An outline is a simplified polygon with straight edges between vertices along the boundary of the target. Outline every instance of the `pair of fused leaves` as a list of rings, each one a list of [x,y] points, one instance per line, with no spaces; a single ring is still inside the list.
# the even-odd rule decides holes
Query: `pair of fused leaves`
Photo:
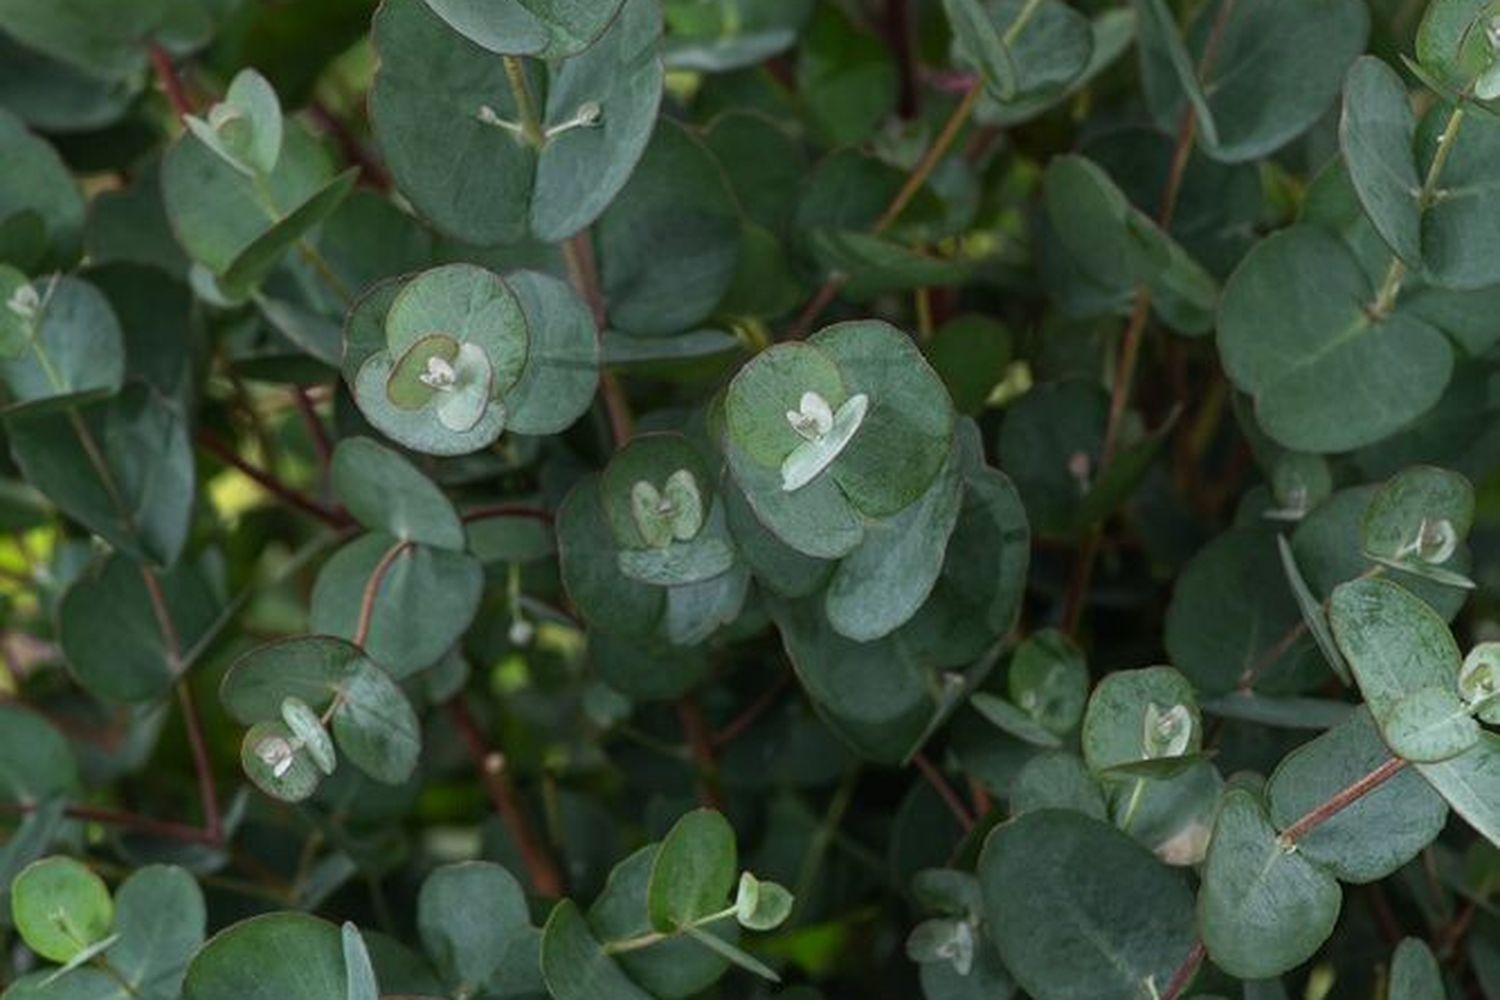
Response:
[[[475,265],[452,264],[377,285],[355,305],[346,324],[343,372],[362,413],[377,429],[406,447],[433,454],[454,455],[476,451],[494,442],[505,429],[527,434],[555,434],[572,424],[591,402],[597,383],[597,337],[587,307],[562,282],[537,272],[520,272],[503,278]]]
[[[474,3],[470,0],[395,0],[382,6],[373,25],[380,66],[370,99],[373,126],[397,183],[423,216],[448,234],[482,246],[530,235],[551,243],[570,236],[596,219],[625,183],[650,138],[660,100],[664,72],[655,49],[661,32],[660,8],[650,0],[569,6]],[[514,28],[527,12],[546,25],[533,49]],[[561,61],[520,65],[494,55],[505,48]],[[569,23],[580,36],[607,24],[608,29],[582,52],[560,25]]]
[[[554,908],[542,936],[541,965],[546,984],[555,1000],[589,1000],[602,996],[639,1000],[651,997],[686,997],[708,988],[732,963],[770,980],[778,979],[774,971],[736,945],[740,928],[758,931],[774,929],[789,917],[794,901],[786,889],[739,870],[735,833],[721,814],[701,809],[681,817],[660,844],[642,848],[615,867],[603,893],[585,914],[569,899]]]
[[[867,522],[879,522],[903,512],[925,494],[945,465],[953,436],[954,413],[945,388],[908,337],[884,323],[867,321],[832,325],[803,343],[780,344],[760,354],[738,373],[726,392],[723,405],[723,445],[732,475],[760,521],[783,542],[806,555],[827,559],[846,557],[864,538]]]
[[[126,995],[144,1000],[178,1000],[188,962],[204,941],[207,921],[203,896],[192,876],[180,868],[153,865],[141,868],[124,881],[113,896],[98,875],[71,858],[53,857],[35,862],[18,874],[11,887],[11,917],[25,944],[43,958],[59,965],[22,976],[3,993],[6,1000],[109,1000]]]
[[[1008,700],[987,691],[976,692],[970,699],[971,705],[990,722],[1023,742],[1049,749],[1061,748],[1065,737],[1076,729],[1083,717],[1089,690],[1089,675],[1082,652],[1064,633],[1050,629],[1032,634],[1017,648],[1011,659],[1008,672]]]
[[[200,295],[220,305],[245,299],[279,265],[286,252],[304,240],[309,232],[329,217],[351,191],[358,171],[351,169],[334,177],[332,159],[302,127],[284,124],[278,99],[268,83],[252,70],[244,70],[233,81],[224,100],[212,108],[205,119],[187,118],[188,130],[164,155],[161,173],[162,195],[169,223],[178,242],[195,263],[194,286]]]
[[[1500,106],[1500,75],[1495,12],[1489,0],[1434,0],[1427,7],[1416,37],[1416,61],[1407,60],[1407,64],[1424,82],[1451,100],[1460,98],[1471,100],[1492,113]]]
[[[558,512],[557,527],[563,579],[575,604],[589,621],[607,632],[652,644],[693,646],[738,616],[747,596],[749,575],[736,554],[718,484],[718,473],[691,439],[679,434],[656,433],[638,436],[613,457],[601,476],[586,478],[574,488]],[[647,689],[626,680],[623,687],[643,696]],[[611,661],[608,643],[595,652]]]
[[[338,752],[367,776],[386,784],[401,784],[413,774],[421,747],[419,724],[410,702],[392,679],[351,643],[329,636],[305,636],[270,643],[240,657],[225,675],[219,696],[232,717],[251,727],[243,740],[241,759],[247,774],[265,792],[287,802],[308,799],[336,765]]]

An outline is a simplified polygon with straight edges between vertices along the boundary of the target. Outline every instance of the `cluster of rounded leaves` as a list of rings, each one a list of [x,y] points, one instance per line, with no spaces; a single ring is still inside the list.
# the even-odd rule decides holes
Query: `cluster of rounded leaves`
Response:
[[[1433,0],[1400,67],[1370,54],[1365,0],[1215,0],[1181,24],[1168,1],[958,0],[889,6],[912,22],[895,57],[849,4],[803,0],[430,0],[270,5],[222,0],[0,0],[0,417],[10,456],[0,506],[31,580],[5,592],[8,628],[36,635],[0,689],[0,942],[4,1000],[643,1000],[714,996],[806,1000],[895,988],[936,1000],[1324,995],[1367,986],[1376,936],[1363,910],[1340,922],[1347,885],[1378,883],[1380,921],[1433,938],[1401,941],[1383,974],[1395,1000],[1500,986],[1500,645],[1452,624],[1493,578],[1473,478],[1494,498],[1500,287],[1500,11],[1483,0]],[[282,108],[338,50],[369,36],[328,75],[357,77],[372,56],[368,117],[381,160],[338,172],[329,144]],[[152,780],[174,690],[188,721],[204,827],[124,812],[120,800],[187,801]],[[1174,403],[1151,431],[1126,405],[1140,341],[1126,338],[1115,400],[1099,381],[1123,319],[1160,335]],[[211,673],[249,785],[218,802],[187,678]],[[1151,568],[1177,575],[1162,635],[1099,628],[1090,659],[1072,635],[1100,547],[1107,584],[1089,614],[1150,618]],[[195,442],[331,529],[310,535],[199,476]],[[287,441],[256,410],[289,386],[307,424],[306,489],[276,475]],[[222,97],[170,126],[145,92],[151,66],[180,103],[225,76]],[[902,82],[968,127],[966,146],[921,114],[892,125]],[[853,317],[810,334],[796,313],[825,280]],[[459,826],[483,785],[500,814],[478,834]],[[333,442],[306,387],[332,384]],[[227,413],[248,417],[255,455],[237,454]],[[317,115],[363,160],[360,141],[317,102]],[[1215,499],[1203,470],[1224,465],[1230,489]],[[1066,153],[1057,130],[1094,113]],[[891,791],[908,764],[928,778]],[[798,695],[774,681],[785,658]]]

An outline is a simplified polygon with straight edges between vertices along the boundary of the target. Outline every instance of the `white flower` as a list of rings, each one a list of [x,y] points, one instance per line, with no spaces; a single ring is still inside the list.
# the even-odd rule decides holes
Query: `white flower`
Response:
[[[280,736],[265,738],[258,744],[255,751],[257,755],[272,771],[273,776],[278,779],[282,778],[291,770],[296,758],[296,746]]]
[[[1193,721],[1190,713],[1185,705],[1179,704],[1163,709],[1154,703],[1149,703],[1144,714],[1143,744],[1147,759],[1179,757],[1186,752],[1193,733]]]
[[[8,310],[22,319],[29,321],[35,319],[41,307],[41,299],[35,288],[29,284],[24,284],[16,288],[6,304]]]
[[[451,391],[457,382],[457,373],[453,365],[443,358],[437,355],[428,357],[426,364],[426,370],[418,376],[419,381],[437,391],[444,392]]]

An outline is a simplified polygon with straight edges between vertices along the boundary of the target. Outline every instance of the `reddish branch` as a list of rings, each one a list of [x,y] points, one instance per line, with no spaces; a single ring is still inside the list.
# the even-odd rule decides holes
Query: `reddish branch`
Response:
[[[238,470],[274,496],[291,506],[335,528],[346,527],[352,522],[346,512],[328,507],[305,494],[287,485],[270,473],[254,466],[242,458],[230,447],[207,430],[199,430],[197,437],[198,444],[221,462]]]
[[[368,639],[373,622],[374,607],[385,578],[391,568],[400,557],[413,549],[415,543],[409,540],[399,542],[386,551],[372,571],[363,591],[355,630],[352,640],[355,646],[364,647]]]
[[[1201,941],[1195,941],[1187,956],[1175,971],[1161,996],[1161,1000],[1177,1000],[1189,985],[1206,955],[1206,949]]]
[[[554,515],[545,509],[513,504],[498,504],[472,508],[462,513],[461,519],[466,523],[494,518],[526,518],[536,520],[544,524],[550,525],[554,523]]]
[[[153,42],[148,45],[149,57],[157,80],[168,99],[175,114],[180,117],[193,113],[193,103],[189,98],[169,53],[159,44]]]
[[[359,167],[363,178],[370,186],[382,191],[389,191],[392,186],[391,177],[384,167],[374,159],[346,123],[336,115],[322,101],[314,100],[308,106],[308,112],[324,133],[334,139],[349,164]]]
[[[208,843],[219,844],[223,838],[219,800],[211,763],[197,710],[185,678],[181,676],[184,667],[180,639],[159,581],[151,568],[142,566],[140,571],[156,622],[162,636],[169,673],[177,679],[176,690],[197,781],[202,818]]]
[[[147,816],[107,808],[78,805],[70,805],[64,808],[64,815],[73,819],[123,828],[146,834],[187,843],[193,843],[217,846],[222,840],[212,832],[187,824],[160,820]],[[0,815],[25,815],[36,811],[38,806],[34,804],[0,804]]]
[[[707,808],[722,809],[722,798],[718,781],[718,768],[712,733],[700,705],[690,694],[678,699],[676,707],[680,724],[688,743],[698,775],[698,792],[700,803]]]
[[[602,337],[608,321],[607,311],[589,232],[585,230],[572,237],[562,245],[565,260],[573,285],[588,306],[593,317],[597,333]],[[615,375],[603,370],[600,377],[601,392],[615,445],[620,448],[634,436],[634,419],[622,387]]]
[[[964,832],[968,833],[973,829],[975,821],[963,800],[941,772],[924,753],[919,753],[912,759],[915,765],[926,781],[930,784],[950,810]]]
[[[983,92],[983,82],[977,81],[968,88],[929,149],[907,178],[903,186],[871,228],[872,235],[879,235],[891,226],[922,188],[932,173],[947,154],[968,121]],[[849,279],[846,275],[837,272],[829,278],[799,315],[787,334],[787,339],[802,339],[808,334],[820,315],[837,296]]]
[[[317,455],[321,470],[326,475],[330,467],[333,448],[326,429],[307,390],[301,386],[295,386],[292,393],[294,402],[307,429],[309,438]]]
[[[1338,813],[1385,783],[1403,770],[1408,762],[1402,758],[1392,757],[1311,810],[1281,832],[1277,839],[1281,849],[1289,850],[1311,832]],[[1206,953],[1202,942],[1198,941],[1175,972],[1161,996],[1161,1000],[1178,1000],[1192,980]]]
[[[471,759],[479,772],[486,792],[496,812],[517,846],[533,886],[540,895],[556,898],[565,894],[565,885],[559,868],[542,843],[520,803],[501,754],[491,749],[469,709],[462,694],[448,704],[449,713]]]
[[[722,747],[734,741],[747,731],[768,711],[775,705],[791,680],[790,674],[782,673],[774,684],[753,703],[715,734],[712,742],[715,747]]]
[[[1277,839],[1289,848],[1340,811],[1394,777],[1406,767],[1408,762],[1402,758],[1392,757],[1372,771],[1358,779],[1307,813],[1285,829]]]

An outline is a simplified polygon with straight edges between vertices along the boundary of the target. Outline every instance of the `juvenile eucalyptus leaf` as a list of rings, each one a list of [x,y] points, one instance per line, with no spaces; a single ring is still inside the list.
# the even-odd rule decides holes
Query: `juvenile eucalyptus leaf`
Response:
[[[1214,963],[1234,976],[1255,979],[1272,977],[1300,964],[1316,951],[1332,931],[1341,906],[1342,893],[1335,878],[1317,864],[1280,843],[1262,805],[1251,791],[1233,788],[1226,793],[1218,813],[1200,891],[1199,910],[1204,942]]]
[[[539,933],[532,927],[523,891],[513,876],[501,866],[485,862],[471,862],[438,868],[424,881],[418,900],[417,924],[425,948],[450,988],[458,992],[483,990],[510,966],[535,959]]]
[[[737,851],[733,830],[721,814],[707,810],[698,810],[681,818],[662,842],[652,869],[648,892],[648,903],[652,926],[659,931],[671,931],[683,928],[708,915],[722,911],[733,889],[737,873]]]
[[[1431,950],[1426,943],[1416,938],[1405,938],[1398,945],[1393,955],[1390,976],[1390,995],[1393,1000],[1440,1000],[1447,995],[1438,963]]]
[[[1191,896],[1182,878],[1126,836],[1106,824],[1069,811],[1042,808],[996,828],[986,839],[978,867],[987,924],[1005,964],[1028,993],[1039,998],[1082,996],[1133,996],[1149,992],[1148,983],[1165,983],[1195,941]]]
[[[11,916],[26,945],[44,958],[61,963],[68,962],[82,951],[105,939],[113,929],[115,918],[114,903],[102,879],[82,864],[70,858],[58,856],[35,862],[22,871],[11,885]]]
[[[235,996],[247,1000],[330,1000],[347,996],[347,982],[341,933],[338,927],[308,915],[295,913],[270,913],[237,923],[215,935],[197,955],[189,966],[182,993],[184,1000],[227,1000]],[[268,963],[267,955],[277,955],[277,962]]]

